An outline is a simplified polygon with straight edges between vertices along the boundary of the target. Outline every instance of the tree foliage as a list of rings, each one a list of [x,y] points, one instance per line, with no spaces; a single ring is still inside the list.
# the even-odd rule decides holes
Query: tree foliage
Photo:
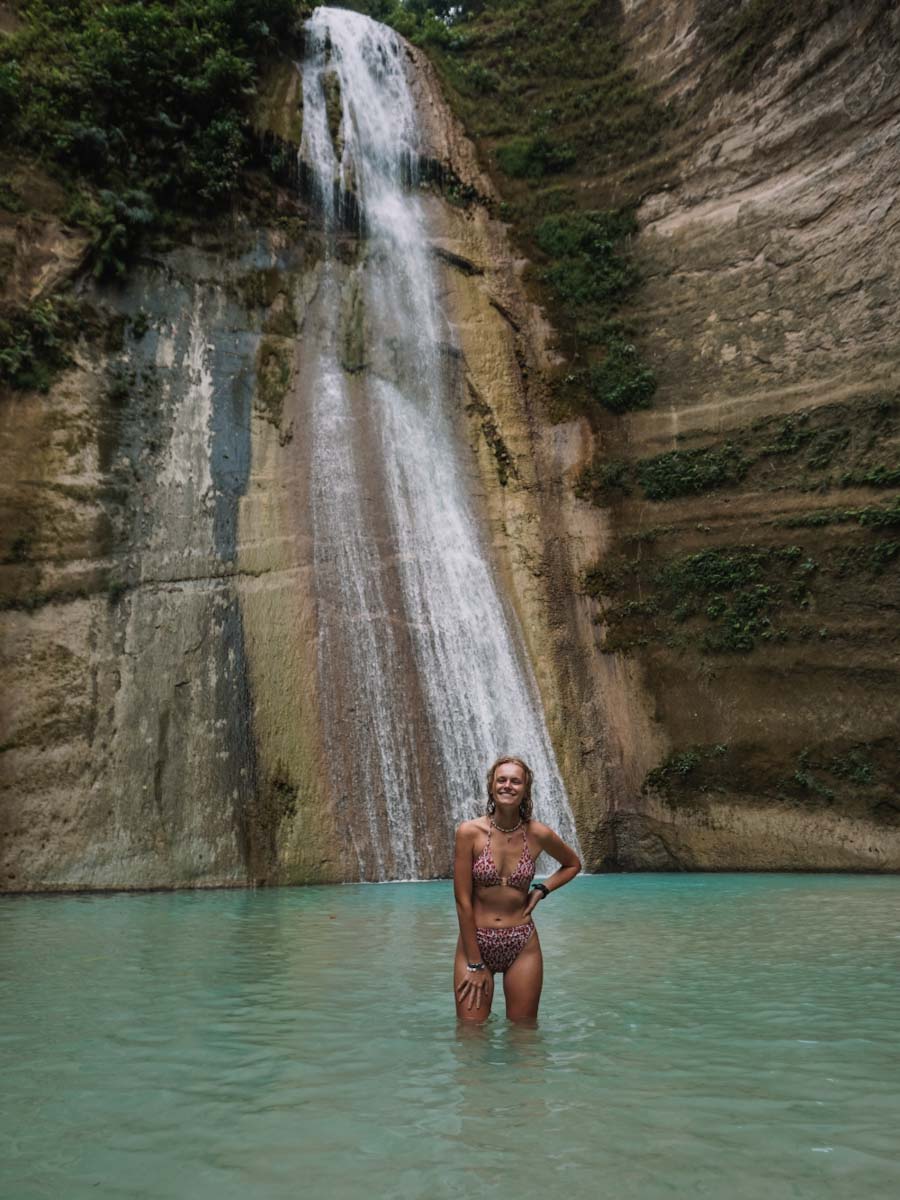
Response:
[[[220,204],[234,191],[248,154],[246,115],[260,62],[288,32],[299,8],[293,0],[27,0],[19,11],[26,25],[0,46],[0,111],[4,119],[4,139],[124,198],[127,191],[141,191],[161,204],[181,206]]]

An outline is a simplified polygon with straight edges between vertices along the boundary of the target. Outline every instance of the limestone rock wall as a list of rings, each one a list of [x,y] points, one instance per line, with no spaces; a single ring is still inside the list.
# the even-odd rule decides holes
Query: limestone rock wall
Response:
[[[668,141],[669,168],[639,206],[635,250],[645,281],[629,318],[660,382],[652,409],[629,416],[605,437],[601,455],[627,464],[632,482],[627,494],[608,495],[602,508],[615,533],[607,552],[607,592],[598,604],[602,643],[638,666],[667,746],[663,757],[640,753],[627,765],[628,785],[617,818],[617,859],[623,867],[898,869],[900,862],[898,791],[897,501],[900,430],[897,389],[900,246],[896,191],[900,154],[900,30],[895,5],[831,5],[830,16],[807,12],[808,27],[787,23],[750,77],[733,78],[710,33],[710,17],[724,6],[690,1],[664,6],[637,1],[624,4],[624,32],[635,67],[681,114]],[[713,561],[745,568],[746,584],[686,594],[687,573]],[[674,451],[682,469],[708,473],[695,490],[674,479]],[[651,463],[662,495],[652,499],[638,481]],[[747,638],[737,632],[736,604],[744,604]]]
[[[7,890],[205,886],[330,881],[359,877],[345,799],[335,793],[335,764],[325,758],[316,652],[317,615],[308,496],[310,396],[306,394],[305,341],[315,338],[321,242],[297,199],[275,211],[227,223],[137,265],[122,285],[79,283],[94,322],[75,345],[73,361],[46,393],[9,393],[2,406],[3,612],[0,618],[6,691],[2,708],[2,886]],[[604,855],[603,808],[595,799],[605,779],[593,664],[585,666],[591,613],[576,587],[577,572],[599,543],[560,477],[587,431],[542,428],[526,381],[544,352],[540,314],[525,302],[503,228],[489,217],[490,186],[440,96],[426,61],[409,51],[429,138],[422,154],[484,197],[463,210],[444,200],[438,183],[426,197],[466,378],[460,422],[471,430],[471,475],[532,654],[553,734],[592,866]],[[48,275],[78,277],[80,247],[52,221],[27,256],[13,249],[15,286],[33,292]],[[296,92],[281,69],[262,93],[260,135],[289,148],[296,135]],[[450,848],[440,839],[433,870],[445,868]],[[348,232],[345,257],[351,265],[358,250]],[[10,219],[9,243],[25,244]],[[348,341],[348,372],[359,368]]]
[[[80,341],[74,362],[47,394],[10,394],[3,401],[3,674],[3,886],[7,889],[235,885],[273,878],[341,878],[343,869],[318,845],[314,862],[294,849],[289,831],[304,822],[319,830],[326,819],[309,794],[319,773],[309,765],[316,716],[307,712],[309,626],[293,538],[283,534],[284,489],[272,460],[291,437],[291,413],[281,401],[289,389],[299,306],[314,255],[304,243],[246,229],[231,242],[181,249],[134,269],[124,286],[101,289],[106,335]]]
[[[635,63],[680,107],[665,179],[642,199],[635,250],[646,280],[628,317],[660,380],[653,409],[605,423],[548,421],[543,369],[553,364],[553,334],[522,286],[522,271],[473,148],[443,102],[428,61],[410,48],[430,161],[482,199],[458,206],[433,186],[427,200],[446,308],[455,320],[472,475],[505,586],[523,628],[589,869],[896,869],[900,863],[897,730],[896,559],[890,467],[896,465],[897,175],[900,125],[896,19],[882,3],[842,9],[797,46],[775,41],[771,64],[747,87],[724,80],[704,28],[706,4],[624,3],[622,30]],[[305,479],[304,337],[312,336],[322,246],[285,191],[271,213],[248,215],[140,264],[123,285],[79,284],[93,311],[70,364],[47,393],[7,393],[0,404],[0,752],[0,887],[12,891],[334,881],[357,877],[324,754],[316,669],[316,609]],[[35,298],[80,272],[86,245],[55,216],[0,214],[9,299]],[[640,481],[647,464],[675,451],[691,469],[725,464],[714,483],[653,500]],[[288,148],[297,137],[297,88],[286,68],[262,92],[261,134]],[[617,462],[629,485],[592,503],[574,493],[583,468]],[[745,578],[711,596],[696,590],[698,566],[723,566]],[[671,489],[671,462],[656,471]]]

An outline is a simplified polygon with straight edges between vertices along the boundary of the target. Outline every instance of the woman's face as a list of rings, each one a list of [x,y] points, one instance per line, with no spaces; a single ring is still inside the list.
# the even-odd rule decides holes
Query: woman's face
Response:
[[[495,769],[492,788],[493,796],[497,804],[517,808],[524,796],[525,788],[525,776],[521,767],[514,763],[502,763]]]

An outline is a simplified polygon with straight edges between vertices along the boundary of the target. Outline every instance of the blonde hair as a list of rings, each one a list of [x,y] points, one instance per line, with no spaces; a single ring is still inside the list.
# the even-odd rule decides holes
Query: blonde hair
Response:
[[[515,764],[523,771],[525,784],[524,793],[519,806],[519,812],[522,820],[531,820],[533,806],[532,795],[533,773],[531,769],[521,758],[510,755],[503,755],[492,764],[487,773],[487,812],[490,817],[496,809],[496,802],[493,795],[493,785],[495,772],[502,765],[509,763]]]

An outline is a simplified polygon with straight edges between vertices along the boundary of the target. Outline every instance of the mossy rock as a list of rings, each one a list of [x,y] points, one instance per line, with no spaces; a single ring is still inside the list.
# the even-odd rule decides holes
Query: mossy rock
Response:
[[[280,427],[284,400],[293,378],[293,344],[281,337],[264,337],[260,344],[256,363],[257,385],[254,409],[265,420],[276,427]]]
[[[343,115],[343,108],[340,79],[335,71],[328,71],[324,76],[323,80],[328,128],[336,159],[340,162],[343,152],[343,139],[341,134]]]
[[[301,77],[294,62],[282,60],[271,65],[260,80],[251,118],[252,126],[258,135],[273,135],[283,142],[299,147],[302,137],[303,115],[303,98]]]
[[[354,374],[364,370],[367,364],[366,346],[365,315],[360,276],[354,273],[343,295],[340,353],[342,367],[349,373]]]

